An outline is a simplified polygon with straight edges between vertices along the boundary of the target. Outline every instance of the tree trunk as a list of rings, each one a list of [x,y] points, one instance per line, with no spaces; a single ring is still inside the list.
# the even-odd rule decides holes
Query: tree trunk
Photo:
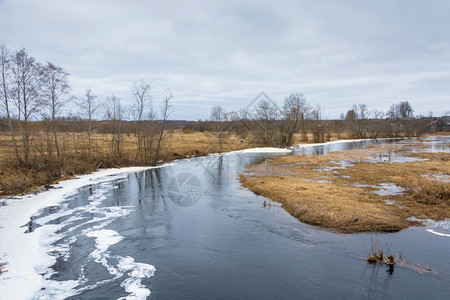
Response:
[[[19,155],[17,142],[15,136],[14,128],[12,122],[9,111],[8,104],[6,103],[7,120],[11,138],[13,143],[14,149],[14,153],[17,160],[19,164],[23,164],[23,162]]]
[[[90,119],[89,118],[88,131],[88,155],[90,159],[91,156],[91,139],[92,123]]]
[[[61,161],[61,157],[60,152],[57,135],[56,125],[56,121],[53,117],[52,124],[52,128],[54,139],[55,146],[56,150],[57,156],[58,167],[60,167]]]
[[[158,141],[157,145],[154,159],[154,163],[152,164],[156,165],[158,161],[160,153],[161,144],[163,137],[165,125],[165,120],[162,125]]]

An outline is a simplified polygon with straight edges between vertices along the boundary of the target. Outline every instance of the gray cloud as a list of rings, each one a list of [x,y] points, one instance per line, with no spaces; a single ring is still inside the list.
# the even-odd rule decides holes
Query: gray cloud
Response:
[[[450,55],[450,3],[446,1],[305,1],[196,1],[39,1],[2,0],[0,5],[0,40],[15,50],[24,47],[41,62],[51,61],[65,68],[70,74],[74,93],[81,96],[88,87],[103,99],[114,93],[125,102],[131,101],[131,83],[141,78],[151,82],[155,104],[161,100],[164,89],[169,88],[175,93],[173,118],[184,119],[207,118],[212,105],[220,104],[229,109],[243,108],[262,90],[277,101],[294,91],[303,92],[311,104],[321,106],[326,117],[337,117],[356,103],[366,103],[370,109],[387,110],[392,103],[408,100],[418,113],[426,114],[431,110],[438,114],[449,109]]]

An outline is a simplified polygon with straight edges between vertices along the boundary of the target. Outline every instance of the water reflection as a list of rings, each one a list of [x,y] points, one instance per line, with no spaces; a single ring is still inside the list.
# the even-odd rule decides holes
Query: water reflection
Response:
[[[433,278],[419,275],[409,270],[398,269],[391,275],[385,272],[386,268],[373,268],[360,258],[366,254],[361,242],[369,240],[370,234],[342,235],[304,224],[291,216],[280,207],[262,206],[267,199],[241,187],[238,177],[248,165],[281,155],[274,153],[232,153],[178,161],[174,165],[133,174],[128,177],[86,187],[67,199],[58,213],[48,209],[36,217],[46,224],[53,222],[67,222],[61,211],[70,216],[79,215],[80,219],[61,229],[62,241],[68,241],[70,256],[63,258],[63,252],[52,269],[63,277],[53,276],[54,281],[66,278],[81,280],[81,266],[88,268],[90,275],[82,286],[98,286],[81,291],[73,299],[112,298],[124,297],[128,295],[121,286],[123,277],[104,284],[98,282],[112,277],[101,263],[85,262],[95,247],[94,240],[84,235],[83,231],[103,223],[87,223],[93,220],[115,214],[103,228],[117,232],[123,239],[109,247],[109,265],[116,266],[115,257],[131,257],[137,262],[150,264],[156,267],[155,277],[142,278],[142,284],[150,289],[152,297],[165,299],[194,298],[290,299],[307,298],[438,298],[450,292],[450,262],[442,259],[450,245],[450,240],[433,235],[420,228],[380,236],[380,240],[390,236],[395,241],[391,249],[395,254],[401,251],[441,268],[441,276],[446,284],[436,283]],[[197,178],[201,186],[201,197],[192,206],[180,206],[170,198],[171,182],[182,173],[189,173]],[[300,148],[292,152],[320,155],[333,151],[361,148],[379,142],[370,140],[346,144],[331,144],[324,147]]]

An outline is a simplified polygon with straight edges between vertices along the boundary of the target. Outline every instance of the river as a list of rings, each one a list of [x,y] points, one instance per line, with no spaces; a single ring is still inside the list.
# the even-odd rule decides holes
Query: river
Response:
[[[291,153],[285,151],[265,149],[179,160],[161,167],[138,171],[116,172],[87,180],[74,188],[61,187],[60,196],[49,205],[41,208],[21,230],[19,244],[23,257],[32,257],[33,270],[39,277],[30,287],[34,299],[152,299],[266,299],[351,298],[446,299],[450,293],[450,230],[448,221],[438,223],[430,222],[428,227],[414,227],[396,233],[382,234],[341,234],[304,224],[287,213],[277,204],[270,206],[262,205],[267,199],[241,187],[238,176],[247,166],[272,157]],[[367,257],[366,250],[376,238],[381,246],[407,260],[408,266],[397,266],[391,275],[384,266],[368,264],[363,258]],[[30,297],[28,293],[12,290],[19,282],[26,291],[26,277],[17,272],[0,276],[0,298],[10,299]],[[357,142],[335,143],[293,149],[295,153],[324,154],[331,151],[365,147],[377,141],[366,140]],[[430,152],[448,148],[449,137],[425,140],[430,144]],[[8,245],[13,245],[6,226],[3,222],[2,240]],[[13,205],[6,202],[4,207],[0,207],[0,214]],[[428,268],[424,275],[417,272],[418,266]],[[27,247],[28,242],[40,249],[39,253]],[[432,234],[430,228],[441,234]]]

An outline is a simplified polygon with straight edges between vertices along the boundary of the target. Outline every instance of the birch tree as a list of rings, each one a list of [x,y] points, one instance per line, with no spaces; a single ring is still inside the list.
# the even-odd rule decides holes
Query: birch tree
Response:
[[[134,98],[133,113],[134,118],[136,126],[137,144],[137,151],[135,157],[135,164],[139,161],[145,161],[144,149],[144,143],[143,124],[147,115],[145,110],[148,110],[151,105],[150,84],[146,83],[142,80],[138,81],[139,82],[134,82],[133,87],[132,93]]]
[[[212,107],[211,112],[210,119],[215,123],[214,126],[217,133],[218,142],[219,148],[219,153],[222,153],[223,147],[224,133],[223,122],[227,121],[227,114],[223,108],[222,106],[218,105]]]
[[[40,109],[43,104],[40,97],[41,83],[42,66],[36,62],[34,58],[28,55],[24,48],[14,53],[12,60],[13,87],[12,92],[14,103],[17,109],[17,115],[18,123],[20,128],[23,152],[23,158],[22,160],[25,165],[30,165],[30,153],[31,143],[29,123]]]
[[[53,135],[53,139],[57,155],[57,161],[59,165],[61,162],[61,156],[57,132],[57,117],[61,109],[68,101],[71,88],[68,81],[68,74],[60,67],[58,67],[51,63],[47,63],[49,64],[42,69],[42,87],[44,103],[51,122],[51,128]]]
[[[123,112],[121,104],[119,99],[113,93],[112,96],[107,99],[106,116],[110,123],[110,132],[111,136],[110,145],[111,152],[117,159],[119,163],[122,158],[122,126]]]
[[[18,147],[15,134],[15,131],[12,120],[12,114],[11,110],[12,108],[11,91],[13,82],[12,79],[13,78],[11,56],[5,44],[1,43],[0,46],[0,83],[0,106],[2,109],[6,118],[7,122],[14,148],[14,153],[16,160],[20,163],[24,163],[19,155]]]
[[[92,142],[92,124],[93,118],[95,113],[99,107],[99,104],[94,100],[98,97],[94,95],[93,95],[91,89],[87,89],[84,98],[78,101],[78,105],[81,109],[83,114],[87,119],[88,124],[87,125],[88,148],[88,153],[89,157],[91,156]]]
[[[156,148],[154,160],[154,164],[156,165],[158,161],[160,156],[161,147],[165,134],[164,130],[165,131],[167,124],[168,118],[169,118],[172,111],[172,106],[169,101],[173,98],[173,94],[168,90],[166,90],[164,100],[161,109],[161,118],[162,116],[160,131],[158,140]]]

